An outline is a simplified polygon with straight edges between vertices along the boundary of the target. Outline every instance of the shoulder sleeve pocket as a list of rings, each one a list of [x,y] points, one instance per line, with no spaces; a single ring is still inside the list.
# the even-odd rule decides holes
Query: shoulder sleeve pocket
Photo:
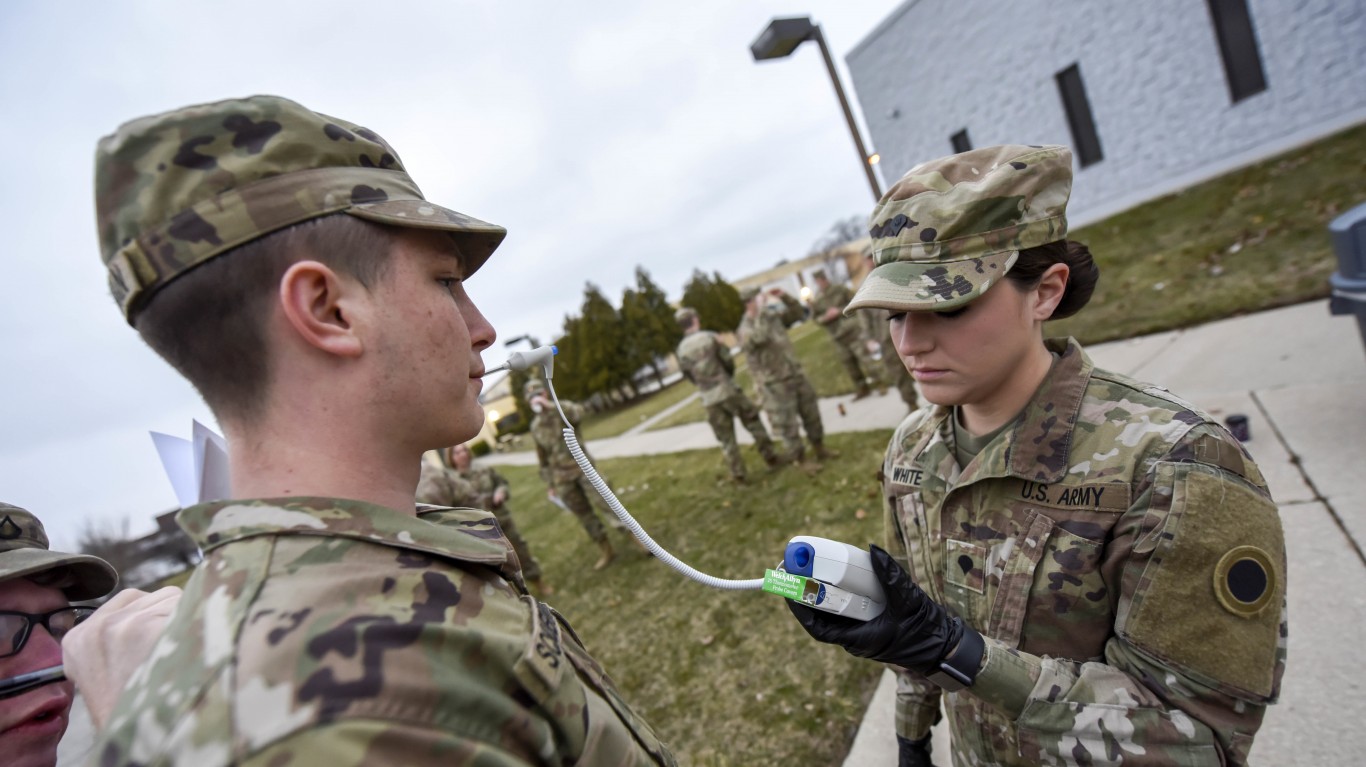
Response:
[[[1191,678],[1244,700],[1263,702],[1274,699],[1283,639],[1282,610],[1285,598],[1286,574],[1283,534],[1277,509],[1266,494],[1243,479],[1214,466],[1191,462],[1159,465],[1157,495],[1168,495],[1170,506],[1156,533],[1152,553],[1136,566],[1141,568],[1116,627],[1117,633],[1138,648]]]

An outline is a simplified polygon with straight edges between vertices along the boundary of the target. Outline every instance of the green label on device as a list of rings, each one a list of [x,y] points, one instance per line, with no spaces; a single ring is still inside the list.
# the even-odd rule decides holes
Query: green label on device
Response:
[[[806,577],[776,570],[768,569],[765,573],[762,591],[775,594],[792,600],[801,600],[808,579]]]

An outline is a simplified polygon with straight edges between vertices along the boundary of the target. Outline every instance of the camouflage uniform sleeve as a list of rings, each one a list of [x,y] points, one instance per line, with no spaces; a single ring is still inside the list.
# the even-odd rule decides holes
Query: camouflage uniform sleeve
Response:
[[[533,430],[533,439],[539,467],[538,473],[542,481],[549,484],[551,480],[550,465],[550,454],[546,447],[542,444],[538,434]]]
[[[728,375],[734,375],[735,366],[734,361],[729,350],[723,342],[717,337],[713,335],[713,340],[716,357]]]
[[[501,474],[491,467],[486,469],[491,482],[490,492],[495,494],[499,488],[504,489],[507,499],[511,499],[511,487],[509,481]]]
[[[565,416],[571,425],[577,430],[583,417],[583,408],[576,403],[569,401],[561,400],[560,404]]]
[[[1025,654],[988,637],[986,657],[971,693],[1017,718],[1022,756],[1045,763],[1068,762],[1079,748],[1129,765],[1172,764],[1244,765],[1267,706],[1277,698],[1285,661],[1285,565],[1283,537],[1278,512],[1257,469],[1239,445],[1220,428],[1206,424],[1192,429],[1172,451],[1154,460],[1108,544],[1101,567],[1116,602],[1115,632],[1106,644],[1103,658],[1084,663]]]

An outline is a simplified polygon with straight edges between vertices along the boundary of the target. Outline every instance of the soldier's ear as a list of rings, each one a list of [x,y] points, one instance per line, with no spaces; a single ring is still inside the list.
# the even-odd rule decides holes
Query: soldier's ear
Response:
[[[1049,267],[1041,276],[1037,284],[1029,295],[1033,297],[1030,309],[1031,318],[1039,322],[1049,319],[1064,296],[1066,291],[1070,269],[1066,263],[1056,263]]]
[[[316,261],[304,260],[291,265],[282,277],[279,285],[278,304],[285,323],[293,332],[296,340],[323,353],[344,357],[359,357],[364,348],[360,327],[370,314],[369,292],[356,280],[338,274],[325,264]]]

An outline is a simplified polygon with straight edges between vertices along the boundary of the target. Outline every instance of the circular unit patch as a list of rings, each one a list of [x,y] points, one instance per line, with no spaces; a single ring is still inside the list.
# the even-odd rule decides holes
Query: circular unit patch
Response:
[[[1213,581],[1216,596],[1223,607],[1236,615],[1248,618],[1256,616],[1266,608],[1277,590],[1275,570],[1270,556],[1262,549],[1252,546],[1240,546],[1226,553],[1216,565]]]

